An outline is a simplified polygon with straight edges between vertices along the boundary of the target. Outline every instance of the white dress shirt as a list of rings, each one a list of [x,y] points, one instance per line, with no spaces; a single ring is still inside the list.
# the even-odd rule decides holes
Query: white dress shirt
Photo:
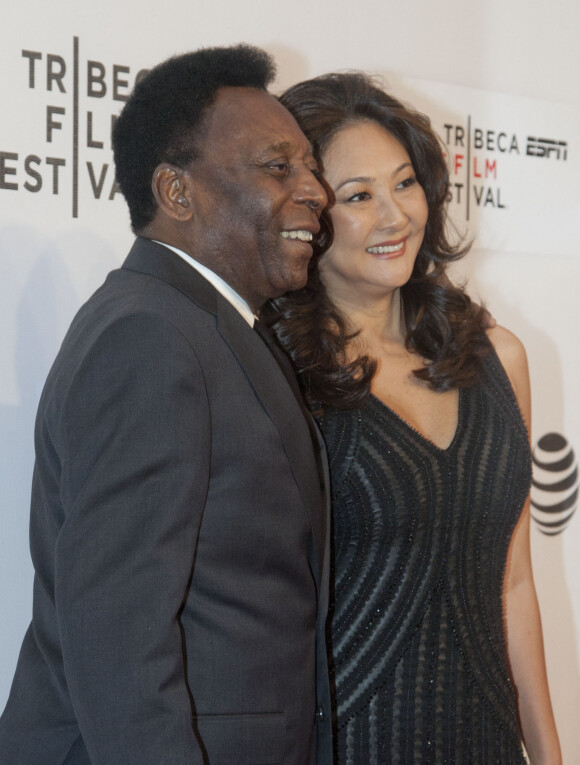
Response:
[[[253,328],[255,317],[251,309],[247,303],[232,287],[213,271],[200,263],[183,251],[175,247],[154,239],[157,243],[166,247],[174,252],[196,270],[214,286],[216,290],[225,297],[247,322]]]

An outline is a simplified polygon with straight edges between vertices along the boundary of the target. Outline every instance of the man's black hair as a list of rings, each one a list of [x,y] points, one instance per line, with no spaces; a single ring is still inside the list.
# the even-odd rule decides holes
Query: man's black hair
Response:
[[[208,48],[173,57],[153,68],[137,83],[130,97],[114,125],[112,137],[117,181],[129,207],[132,228],[137,233],[153,220],[157,207],[151,188],[153,172],[160,163],[167,162],[184,168],[198,156],[197,138],[205,112],[215,99],[218,90],[223,87],[248,87],[265,90],[275,77],[275,64],[270,55],[258,48],[244,44],[236,46]]]

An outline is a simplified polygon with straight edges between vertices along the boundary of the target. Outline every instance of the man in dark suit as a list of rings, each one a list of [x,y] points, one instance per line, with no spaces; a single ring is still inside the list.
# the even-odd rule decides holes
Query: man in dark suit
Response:
[[[33,622],[25,637],[8,705],[0,722],[0,760],[11,765],[148,765],[330,763],[330,715],[324,632],[328,579],[328,517],[324,496],[324,453],[284,362],[253,328],[253,313],[269,298],[303,286],[325,196],[308,143],[289,113],[264,90],[274,75],[271,59],[259,50],[242,47],[209,49],[171,59],[152,70],[138,85],[114,127],[116,171],[138,238],[122,268],[113,272],[77,314],[50,373],[38,409],[31,515],[31,549],[35,567]]]

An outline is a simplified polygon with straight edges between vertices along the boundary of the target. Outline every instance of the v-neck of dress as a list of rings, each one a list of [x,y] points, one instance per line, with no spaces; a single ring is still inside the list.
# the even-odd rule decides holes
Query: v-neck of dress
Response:
[[[431,439],[419,431],[381,399],[372,393],[368,396],[377,406],[381,410],[387,413],[406,429],[411,432],[424,443],[437,452],[443,454],[449,453],[455,445],[459,437],[463,417],[464,395],[463,388],[458,388],[457,413],[457,422],[455,430],[450,442],[446,447],[441,447]]]

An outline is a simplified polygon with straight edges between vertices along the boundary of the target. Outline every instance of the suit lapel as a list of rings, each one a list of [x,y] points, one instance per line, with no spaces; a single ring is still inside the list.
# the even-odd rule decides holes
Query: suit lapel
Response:
[[[257,334],[248,326],[240,327],[241,318],[230,304],[218,296],[219,309],[218,320],[218,330],[237,358],[262,404],[276,427],[281,438],[311,523],[316,555],[316,567],[315,574],[318,582],[322,568],[326,535],[326,519],[322,499],[321,480],[316,466],[317,460],[308,424],[284,374],[268,348]]]
[[[314,571],[317,584],[323,569],[324,553],[327,536],[327,519],[321,496],[321,479],[315,466],[318,460],[322,476],[327,476],[325,451],[321,436],[317,433],[317,443],[313,444],[307,422],[285,376],[266,345],[229,302],[219,294],[211,284],[192,267],[169,249],[150,240],[138,237],[122,267],[149,274],[173,286],[202,308],[217,316],[217,330],[233,352],[261,402],[279,433],[311,523],[315,550]]]

